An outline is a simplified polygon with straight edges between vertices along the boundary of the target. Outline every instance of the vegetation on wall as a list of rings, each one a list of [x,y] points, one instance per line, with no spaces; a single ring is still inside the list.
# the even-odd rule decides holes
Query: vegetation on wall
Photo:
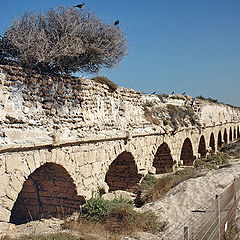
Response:
[[[143,106],[144,114],[145,118],[151,123],[157,125],[161,124],[160,119],[162,120],[164,126],[168,125],[172,127],[175,131],[176,130],[181,126],[188,127],[190,123],[191,125],[196,126],[200,126],[199,119],[192,108],[191,107],[183,106],[178,106],[170,104],[167,104],[166,107],[155,106],[153,102],[151,102],[147,101]]]
[[[109,88],[111,91],[115,91],[117,88],[118,87],[117,84],[116,84],[110,80],[106,77],[102,76],[98,76],[91,79],[94,80],[94,81],[102,84],[106,84]]]
[[[98,72],[101,68],[107,68],[112,69],[118,64],[127,52],[127,47],[125,34],[121,31],[119,27],[105,23],[99,18],[90,12],[83,9],[80,10],[73,8],[60,7],[55,9],[51,9],[45,13],[33,14],[35,13],[26,13],[14,21],[11,26],[0,39],[0,60],[12,60],[16,61],[25,67],[31,68],[35,68],[42,71],[48,71],[56,73],[74,73],[80,71],[94,73]]]

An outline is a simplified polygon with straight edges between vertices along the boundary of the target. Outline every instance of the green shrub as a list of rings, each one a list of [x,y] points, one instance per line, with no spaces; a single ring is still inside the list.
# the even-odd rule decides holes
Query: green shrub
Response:
[[[227,153],[223,153],[219,152],[214,155],[208,155],[207,158],[207,162],[209,162],[216,165],[220,166],[229,164],[229,155]]]
[[[166,225],[166,223],[161,223],[157,222],[157,218],[154,213],[150,212],[139,212],[135,211],[132,203],[128,200],[123,199],[122,197],[116,198],[112,201],[104,200],[100,194],[97,194],[97,196],[90,198],[82,208],[82,213],[79,218],[77,223],[73,224],[72,222],[65,222],[65,228],[72,228],[76,229],[76,225],[84,223],[85,224],[93,222],[97,224],[101,224],[105,229],[110,232],[122,234],[141,230],[142,231],[161,231]]]
[[[128,207],[133,207],[132,203],[130,201],[126,200],[121,197],[119,198],[115,198],[115,199],[111,201],[105,200],[102,198],[101,194],[98,193],[95,197],[93,196],[83,205],[82,210],[82,218],[89,221],[101,221],[105,219],[117,206],[121,205],[121,206],[125,205]]]
[[[98,83],[105,84],[107,85],[112,92],[116,90],[118,86],[113,82],[106,77],[102,76],[98,76],[91,79],[92,80],[93,80]]]

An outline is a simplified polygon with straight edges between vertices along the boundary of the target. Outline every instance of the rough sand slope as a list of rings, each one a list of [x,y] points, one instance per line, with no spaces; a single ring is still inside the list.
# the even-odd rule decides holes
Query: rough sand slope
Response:
[[[209,200],[214,199],[216,195],[222,192],[233,182],[234,178],[240,177],[240,160],[231,160],[232,165],[231,167],[214,170],[209,171],[206,175],[194,179],[190,179],[186,181],[181,183],[170,191],[166,196],[159,200],[152,203],[149,203],[142,207],[141,210],[150,210],[154,212],[161,219],[168,222],[169,230],[168,228],[167,232],[171,232],[187,219],[191,216],[193,210],[200,210],[205,203],[208,204]],[[157,238],[150,238],[153,239],[159,239]]]

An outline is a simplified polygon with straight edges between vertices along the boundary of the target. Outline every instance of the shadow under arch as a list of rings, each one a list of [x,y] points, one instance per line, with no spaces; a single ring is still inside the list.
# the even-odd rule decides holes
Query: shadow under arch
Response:
[[[240,138],[240,136],[239,125],[237,128],[237,138]]]
[[[173,171],[173,168],[174,162],[171,155],[171,152],[167,143],[163,142],[158,148],[153,161],[153,165],[156,169],[156,173],[159,174],[171,172]]]
[[[22,188],[14,205],[11,212],[10,223],[18,224],[22,224],[33,220],[37,220],[45,218],[58,217],[64,217],[73,213],[79,210],[81,204],[85,203],[84,197],[77,195],[76,187],[71,177],[65,168],[60,165],[53,163],[46,163],[40,167],[33,172],[24,183]]]
[[[211,133],[209,143],[210,148],[211,146],[211,152],[209,153],[214,154],[216,150],[215,147],[215,140],[214,135],[215,134]]]
[[[112,162],[106,175],[105,180],[109,187],[109,191],[121,190],[133,192],[136,190],[138,184],[142,177],[142,175],[138,173],[137,165],[136,164],[133,156],[130,152],[124,151]]]
[[[228,142],[228,140],[227,131],[225,127],[224,132],[223,139],[225,144],[229,143]]]
[[[193,154],[192,144],[189,138],[186,138],[184,141],[181,151],[180,161],[181,160],[183,161],[183,165],[189,166],[193,165],[193,161],[195,160],[195,156]]]
[[[198,149],[198,153],[200,154],[200,158],[206,158],[206,152],[207,154],[205,139],[203,135],[202,135],[200,139]]]
[[[233,140],[232,135],[232,128],[230,126],[229,135],[229,141],[231,142]]]
[[[217,144],[218,148],[221,148],[223,143],[222,141],[222,137],[221,130],[219,130],[218,135],[218,140]]]
[[[234,130],[233,137],[235,141],[236,138],[236,128],[234,126]]]

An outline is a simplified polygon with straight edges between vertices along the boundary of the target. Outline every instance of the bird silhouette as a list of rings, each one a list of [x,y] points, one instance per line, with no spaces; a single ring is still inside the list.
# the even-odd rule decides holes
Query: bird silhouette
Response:
[[[174,91],[171,93],[174,94]]]
[[[156,91],[152,92],[154,93],[150,93],[152,94],[156,94]]]
[[[118,25],[119,25],[119,20],[116,20],[114,24],[115,26]]]
[[[182,95],[185,95],[185,92],[183,92]]]
[[[85,4],[86,3],[81,3],[83,4],[79,4],[72,7],[76,7],[82,9],[82,8]]]

